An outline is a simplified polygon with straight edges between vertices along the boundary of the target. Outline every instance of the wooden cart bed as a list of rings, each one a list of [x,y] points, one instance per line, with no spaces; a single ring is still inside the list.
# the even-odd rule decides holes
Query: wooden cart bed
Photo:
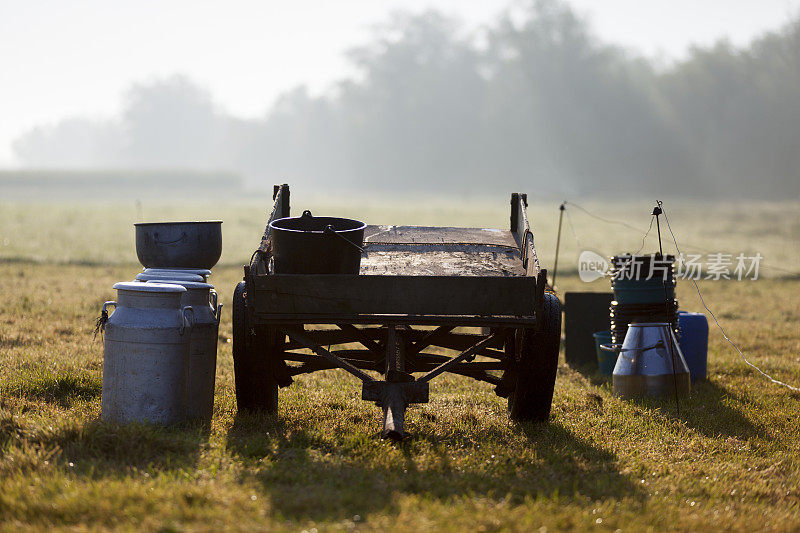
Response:
[[[511,231],[494,229],[410,226],[368,225],[365,231],[364,246],[360,274],[365,275],[455,276],[525,276],[525,271],[518,245]]]

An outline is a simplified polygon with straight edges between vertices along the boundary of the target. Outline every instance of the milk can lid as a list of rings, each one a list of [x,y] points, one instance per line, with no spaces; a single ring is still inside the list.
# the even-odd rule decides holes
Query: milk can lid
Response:
[[[202,282],[203,280],[202,276],[196,274],[184,273],[173,273],[160,272],[156,273],[140,273],[136,275],[136,280],[142,281],[159,280],[191,281],[197,281]]]
[[[213,289],[214,285],[202,282],[193,281],[175,280],[148,280],[145,284],[165,283],[183,286],[187,289]]]
[[[165,273],[188,274],[192,274],[204,276],[211,276],[211,270],[207,269],[183,268],[171,268],[163,267],[159,268],[155,267],[153,268],[146,268],[142,271],[147,274],[161,274]]]
[[[186,288],[180,285],[165,283],[152,283],[130,282],[118,282],[112,288],[116,290],[123,290],[145,292],[168,293],[181,293],[186,291]]]

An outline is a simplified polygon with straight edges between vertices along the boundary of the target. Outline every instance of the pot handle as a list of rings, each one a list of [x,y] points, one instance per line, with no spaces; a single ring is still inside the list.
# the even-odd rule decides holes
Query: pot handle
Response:
[[[622,344],[600,344],[600,349],[604,351],[619,353],[621,353],[620,352],[622,348]]]
[[[343,240],[343,241],[359,250],[360,253],[364,254],[364,249],[360,246],[354,243],[345,237],[336,232],[331,225],[326,225],[323,231],[324,235],[332,235],[337,237]]]
[[[183,322],[180,331],[180,335],[183,335],[187,327],[191,330],[195,324],[195,316],[194,311],[192,306],[186,306],[182,308]],[[191,316],[191,321],[187,317],[187,312],[189,312]]]
[[[302,217],[307,218],[313,218],[313,216],[310,210],[304,210],[302,214]]]
[[[653,345],[641,348],[635,348],[623,349],[621,344],[601,344],[600,346],[601,350],[619,353],[623,352],[634,351],[638,351],[642,352],[657,348],[663,347],[664,343],[660,340],[653,344]]]
[[[181,236],[177,239],[172,241],[160,241],[159,239],[158,232],[154,233],[154,242],[157,244],[172,244],[186,240],[188,236],[186,232],[182,232]]]

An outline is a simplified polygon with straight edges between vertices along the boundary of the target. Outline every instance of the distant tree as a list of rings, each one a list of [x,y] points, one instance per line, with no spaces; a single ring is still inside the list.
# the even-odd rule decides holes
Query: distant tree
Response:
[[[225,168],[246,173],[251,184],[266,186],[282,180],[322,189],[427,189],[481,191],[520,189],[558,194],[646,194],[750,196],[768,198],[800,197],[800,18],[740,49],[726,42],[691,50],[688,58],[668,68],[656,69],[644,58],[598,41],[589,24],[561,0],[524,0],[482,32],[464,34],[458,21],[431,10],[419,14],[397,13],[375,31],[371,41],[348,52],[357,75],[341,81],[321,96],[311,96],[303,86],[281,94],[265,116],[248,120],[231,117],[217,107],[208,92],[183,75],[134,84],[126,94],[120,120],[69,119],[28,131],[13,144],[16,156],[29,166],[104,166]]]
[[[750,47],[740,50],[723,41],[708,49],[694,48],[689,59],[664,74],[659,81],[659,87],[668,106],[668,119],[681,126],[681,133],[692,147],[690,156],[699,180],[718,195],[772,197],[787,195],[800,196],[800,18],[777,32],[769,34],[753,42]]]
[[[491,138],[493,142],[493,157],[502,173],[514,178],[514,182],[534,181],[547,188],[585,193],[651,190],[665,167],[680,171],[680,151],[671,131],[662,123],[655,97],[654,74],[647,63],[597,41],[586,24],[566,4],[552,0],[537,0],[524,4],[523,17],[504,16],[491,30],[487,58],[490,75]]]
[[[209,94],[184,76],[176,75],[163,79],[155,80],[145,84],[135,84],[127,91],[122,118],[122,128],[125,140],[124,160],[133,165],[199,168],[216,165],[220,157],[218,152],[224,120],[222,115],[215,107]]]
[[[468,38],[458,35],[458,22],[435,12],[429,11],[419,15],[396,13],[387,25],[378,28],[374,42],[350,51],[349,56],[359,71],[358,82],[340,86],[340,115],[346,122],[347,139],[356,181],[365,185],[374,182],[394,188],[423,187],[441,188],[479,183],[485,176],[482,166],[485,162],[483,116],[485,81],[479,74],[479,56]]]
[[[337,114],[335,100],[324,98],[312,98],[305,87],[299,87],[280,96],[264,119],[249,125],[250,132],[241,153],[243,163],[254,169],[266,182],[271,183],[290,177],[307,185],[327,187],[341,186],[343,180],[348,180],[350,173],[348,169],[342,130],[344,124]]]
[[[12,145],[12,149],[17,158],[26,166],[43,167],[63,167],[112,166],[117,163],[122,151],[122,141],[119,126],[115,121],[92,120],[80,118],[67,118],[50,127],[42,126],[36,127],[17,138]]]

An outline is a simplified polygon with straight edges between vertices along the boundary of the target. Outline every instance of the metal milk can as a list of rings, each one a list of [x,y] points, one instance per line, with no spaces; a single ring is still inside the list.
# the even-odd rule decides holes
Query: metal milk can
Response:
[[[603,349],[617,351],[619,355],[613,373],[613,390],[616,395],[626,399],[644,396],[688,395],[690,391],[690,377],[688,368],[670,323],[630,323],[623,345],[601,345]]]
[[[102,420],[121,422],[145,422],[167,425],[185,420],[188,380],[189,341],[194,321],[192,306],[182,306],[181,298],[186,289],[178,285],[121,282],[114,285],[117,292],[117,300],[103,303],[104,339],[104,360],[102,390],[101,415]],[[107,310],[111,305],[116,309],[109,317]]]
[[[193,308],[195,323],[190,336],[190,347],[188,383],[187,418],[211,421],[213,411],[218,334],[222,305],[218,303],[218,296],[212,284],[186,281],[169,281],[165,282],[183,286],[187,290],[182,295],[181,304]],[[148,281],[147,284],[162,283],[158,281]]]

